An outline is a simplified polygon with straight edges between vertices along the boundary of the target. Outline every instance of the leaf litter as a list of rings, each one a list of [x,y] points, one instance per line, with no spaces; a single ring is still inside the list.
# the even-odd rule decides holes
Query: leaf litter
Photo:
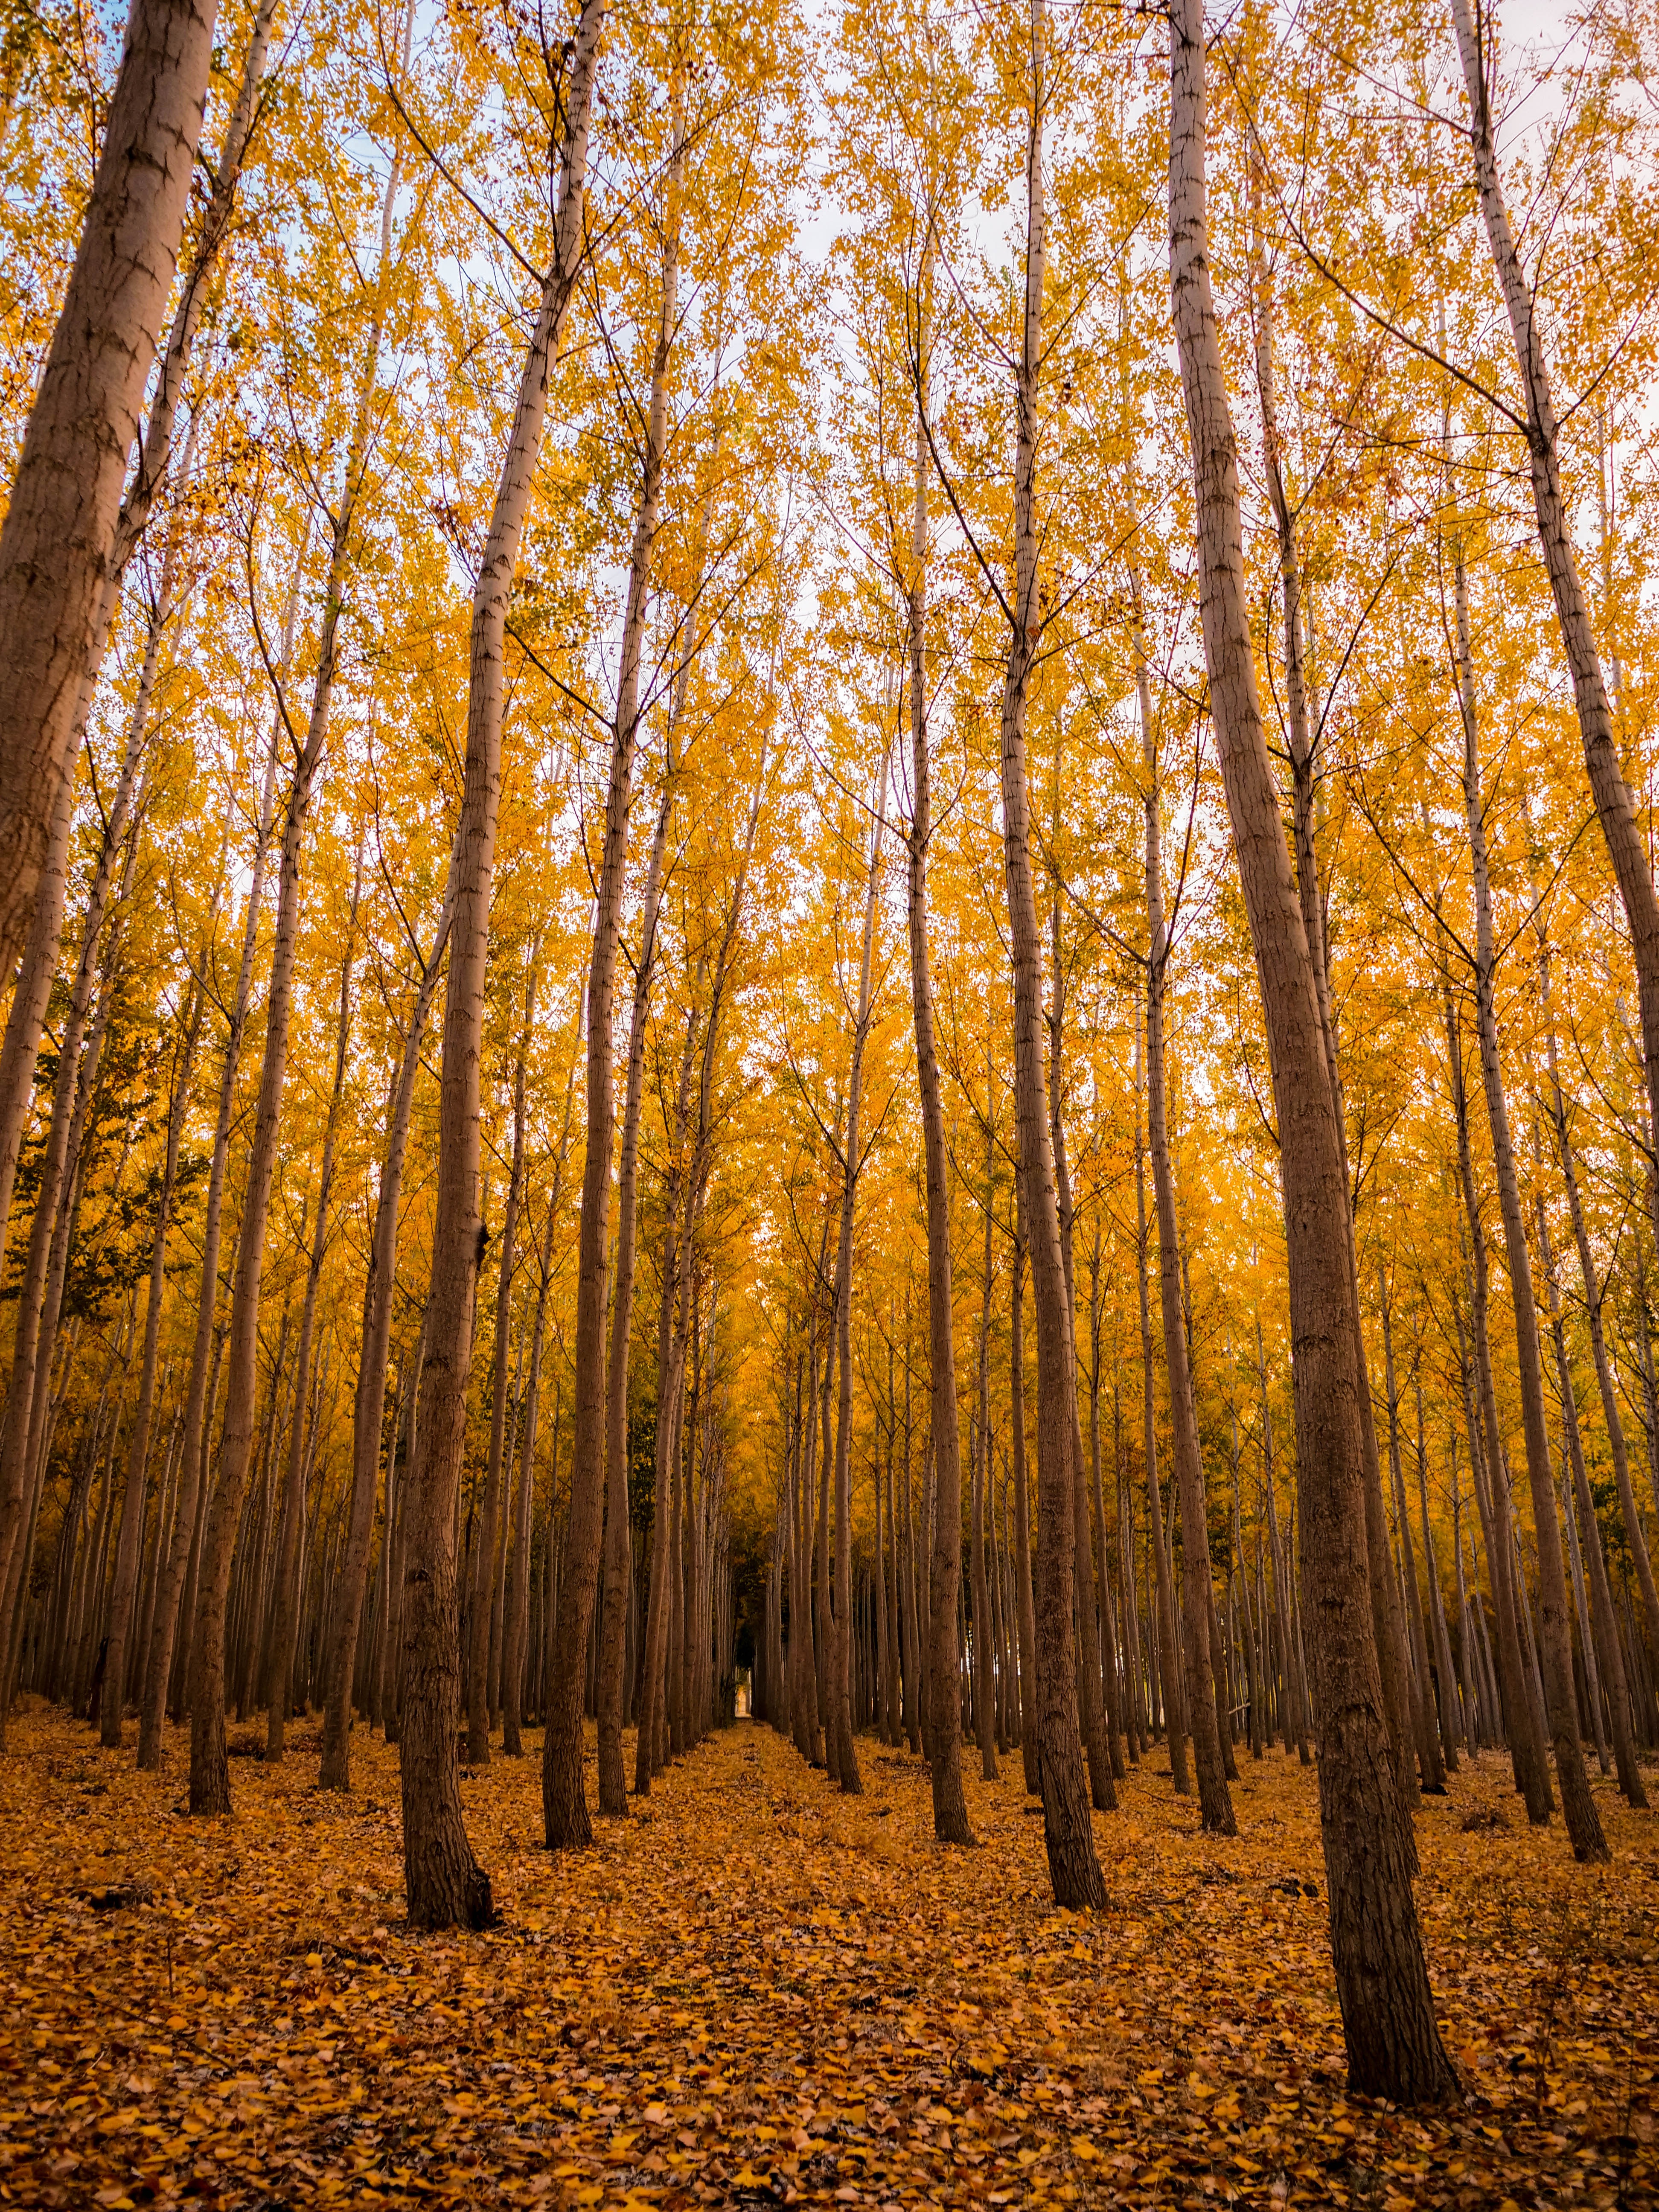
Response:
[[[1462,2111],[1414,2115],[1347,2097],[1329,1957],[1314,1774],[1277,1755],[1242,1765],[1237,1839],[1204,1838],[1157,1753],[1122,1785],[1122,1812],[1096,1820],[1111,1905],[1098,1917],[1056,1911],[1015,1758],[995,1785],[965,1778],[977,1849],[934,1844],[925,1768],[908,1754],[864,1746],[866,1796],[845,1799],[767,1728],[740,1723],[687,1756],[581,1854],[551,1859],[541,1844],[538,1760],[501,1759],[462,1782],[470,1828],[502,1915],[483,1936],[418,1936],[404,1925],[396,1750],[356,1735],[353,1796],[320,1792],[315,1736],[300,1729],[281,1768],[239,1760],[231,1820],[191,1822],[178,1803],[183,1739],[159,1777],[100,1754],[85,1729],[40,1706],[17,1714],[0,1778],[5,1901],[0,1931],[0,2203],[31,2207],[391,2205],[1004,2204],[1624,2208],[1659,2204],[1655,2100],[1659,2046],[1659,1837],[1610,1790],[1597,1788],[1613,1864],[1577,1868],[1561,1831],[1490,1820],[1513,1802],[1506,1762],[1489,1754],[1421,1814],[1419,1905],[1443,2028],[1469,2095]]]

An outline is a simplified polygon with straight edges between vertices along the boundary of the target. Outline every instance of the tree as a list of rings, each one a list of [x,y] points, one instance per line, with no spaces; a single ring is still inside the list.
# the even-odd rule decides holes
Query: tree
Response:
[[[22,945],[64,787],[74,768],[67,751],[82,672],[101,642],[96,633],[109,550],[160,325],[173,283],[206,94],[216,10],[209,0],[138,0],[128,23],[125,48],[76,261],[0,531],[0,632],[8,639],[4,709],[0,714],[0,852],[6,864],[0,906],[0,968],[10,970]]]
[[[1457,2092],[1435,2022],[1412,1890],[1407,1836],[1393,1783],[1364,1571],[1364,1476],[1344,1211],[1346,1205],[1313,966],[1273,786],[1244,608],[1236,453],[1211,295],[1205,204],[1204,36],[1201,0],[1182,0],[1170,12],[1170,242],[1175,323],[1192,450],[1205,657],[1227,802],[1268,1029],[1281,1158],[1291,1304],[1304,1577],[1322,1625],[1310,1653],[1334,1954],[1353,2089],[1409,2103],[1437,2103]]]
[[[401,1728],[405,1873],[410,1918],[418,1927],[483,1926],[493,1913],[489,1881],[472,1856],[461,1811],[453,1739],[459,1664],[454,1551],[454,1506],[463,1443],[473,1306],[483,1238],[478,1209],[478,1062],[499,804],[506,615],[545,421],[549,379],[584,253],[588,136],[604,0],[584,0],[562,74],[548,68],[562,124],[553,254],[540,294],[472,606],[465,777],[454,866],[454,899],[444,1019],[437,1201],[433,1230],[432,1273],[420,1381],[419,1449],[410,1470],[402,1613],[403,1716]]]

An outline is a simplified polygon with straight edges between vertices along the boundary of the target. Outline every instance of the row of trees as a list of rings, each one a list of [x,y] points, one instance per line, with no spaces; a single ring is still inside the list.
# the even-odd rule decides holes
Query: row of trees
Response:
[[[1416,1798],[1501,1743],[1530,1816],[1605,1856],[1588,1756],[1639,1804],[1659,1717],[1654,1165],[1659,932],[1647,837],[1644,237],[1651,230],[1644,18],[1587,21],[1543,132],[1498,155],[1495,27],[1463,3],[1370,26],[1249,10],[1208,39],[1196,0],[1174,0],[1164,34],[1111,12],[841,12],[827,79],[795,15],[581,9],[557,33],[509,13],[307,18],[137,0],[121,57],[32,11],[8,27],[1,144],[21,283],[4,309],[39,380],[9,399],[0,930],[12,979],[0,1073],[0,1207],[13,1325],[0,1464],[0,1726],[19,1686],[71,1704],[153,1766],[187,1718],[192,1810],[229,1806],[227,1719],[263,1711],[266,1758],[317,1708],[324,1784],[347,1789],[354,1716],[399,1743],[410,1917],[427,1927],[489,1918],[458,1779],[540,1722],[548,1844],[589,1843],[584,1720],[596,1723],[600,1812],[636,1790],[729,1710],[745,1666],[756,1709],[855,1792],[864,1728],[926,1752],[939,1838],[970,1839],[961,1758],[1020,1754],[1060,1903],[1103,1901],[1097,1830],[1127,1767],[1160,1740],[1207,1830],[1231,1833],[1238,1750],[1317,1753],[1335,1966],[1356,2087],[1413,2102],[1450,2095],[1413,1899]]]

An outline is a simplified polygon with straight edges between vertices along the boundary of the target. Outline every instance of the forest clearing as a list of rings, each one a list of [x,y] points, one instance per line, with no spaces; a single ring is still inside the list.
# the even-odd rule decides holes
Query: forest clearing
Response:
[[[1659,0],[0,0],[0,2203],[1062,2202],[1619,2208],[1655,2201],[1659,1840]]]
[[[1099,1834],[1109,1898],[1103,1912],[1058,1911],[1018,1780],[967,1783],[978,1849],[938,1846],[921,1763],[905,1752],[878,1755],[866,1797],[847,1801],[768,1729],[740,1721],[672,1767],[642,1813],[600,1825],[599,1848],[562,1863],[542,1848],[533,1765],[500,1761],[466,1785],[468,1824],[495,1882],[502,1919],[481,1938],[416,1936],[404,1917],[395,1760],[378,1747],[365,1759],[358,1799],[319,1791],[308,1743],[269,1774],[250,1759],[237,1820],[192,1826],[167,1780],[111,1768],[61,1719],[21,1716],[0,1796],[9,1855],[1,1960],[0,2202],[36,2205],[1012,2203],[1638,2207],[1659,2201],[1654,2110],[1659,2051],[1658,1865],[1647,1827],[1601,1791],[1614,1861],[1586,1887],[1562,1844],[1518,1822],[1469,1827],[1511,1796],[1492,1756],[1423,1821],[1420,1900],[1443,2027],[1472,2093],[1465,2110],[1417,2116],[1346,2098],[1310,1777],[1293,1759],[1269,1754],[1241,1779],[1241,1835],[1212,1840],[1150,1760]],[[128,1884],[150,1902],[100,1912],[100,1894]]]

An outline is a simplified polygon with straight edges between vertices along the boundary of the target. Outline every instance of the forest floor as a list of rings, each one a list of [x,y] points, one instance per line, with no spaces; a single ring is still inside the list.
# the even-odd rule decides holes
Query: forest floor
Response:
[[[600,1821],[593,1850],[554,1863],[540,1846],[539,1760],[501,1759],[463,1784],[473,1844],[493,1878],[501,1924],[482,1936],[417,1937],[404,1928],[396,1753],[356,1733],[354,1797],[319,1793],[315,1729],[296,1727],[282,1767],[234,1759],[233,1819],[194,1824],[181,1808],[183,1736],[160,1777],[100,1752],[88,1729],[38,1708],[14,1715],[0,1786],[0,2203],[30,2207],[404,2205],[857,2203],[1633,2207],[1659,2204],[1659,1822],[1597,1785],[1613,1865],[1576,1868],[1560,1826],[1530,1832],[1498,1757],[1465,1769],[1421,1817],[1421,1905],[1440,2016],[1471,2100],[1463,2111],[1420,2118],[1345,2097],[1312,1775],[1279,1755],[1241,1763],[1237,1839],[1205,1839],[1155,1753],[1096,1826],[1112,1901],[1099,1917],[1056,1911],[1017,1753],[995,1785],[967,1780],[978,1850],[936,1847],[921,1762],[860,1739],[866,1796],[844,1799],[768,1729],[740,1722],[668,1771],[625,1821]],[[112,1906],[106,1893],[131,1884],[150,1898]],[[1464,1828],[1487,1810],[1509,1825]]]

